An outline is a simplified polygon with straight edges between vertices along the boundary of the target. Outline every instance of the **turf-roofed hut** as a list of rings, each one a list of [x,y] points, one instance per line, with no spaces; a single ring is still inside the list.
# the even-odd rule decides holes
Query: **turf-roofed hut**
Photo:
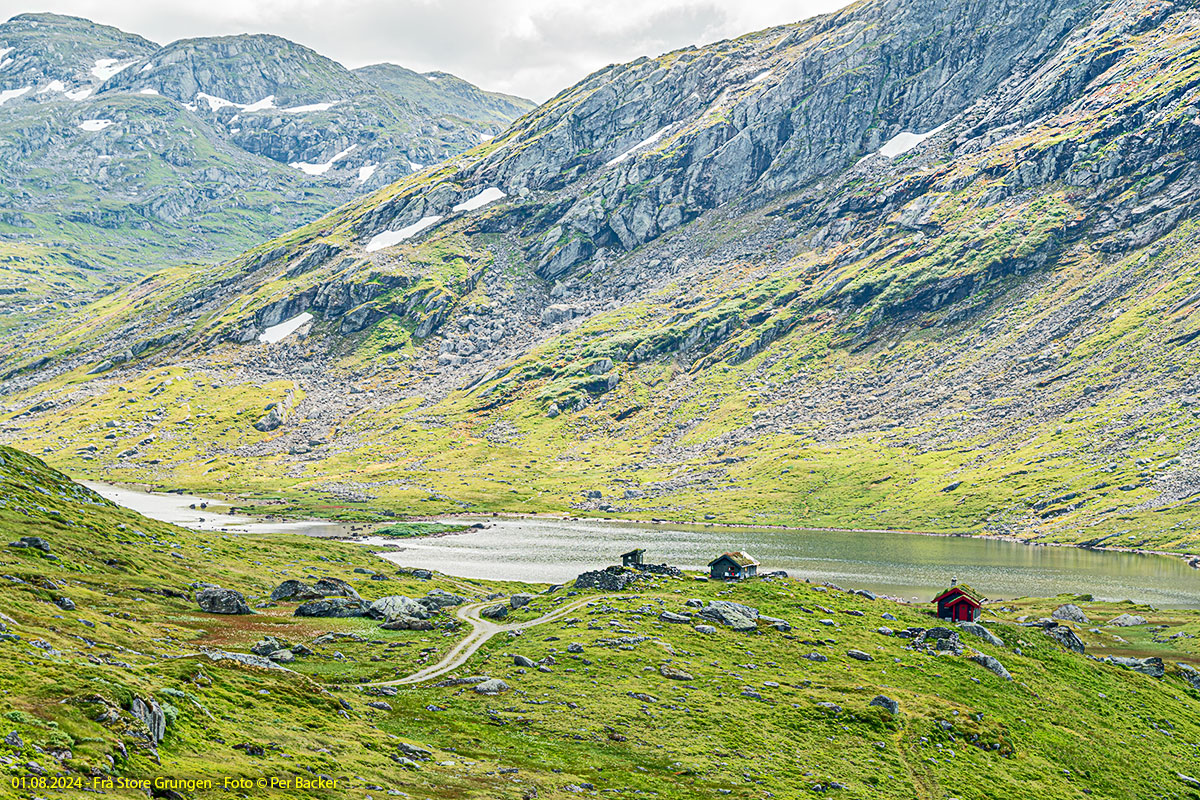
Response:
[[[955,621],[976,621],[981,614],[983,598],[979,593],[966,584],[958,584],[955,579],[950,588],[935,596],[934,601],[937,605],[937,614],[939,618]]]
[[[723,554],[709,563],[710,575],[712,579],[737,580],[753,577],[757,574],[758,561],[743,551],[732,551]]]

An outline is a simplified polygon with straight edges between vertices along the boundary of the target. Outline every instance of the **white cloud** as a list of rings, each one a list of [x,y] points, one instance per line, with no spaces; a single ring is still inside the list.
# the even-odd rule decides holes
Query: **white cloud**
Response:
[[[169,4],[146,3],[141,0],[45,0],[45,10],[79,15],[163,42],[185,37],[257,32],[274,33],[296,41],[352,67],[388,60],[421,71],[440,70],[456,74],[484,87],[544,100],[601,67],[694,44],[702,44],[809,17],[847,4],[846,0],[594,0],[586,3],[557,0],[262,0],[251,4],[240,0],[174,0]],[[6,18],[28,9],[26,0],[0,0],[0,17]]]

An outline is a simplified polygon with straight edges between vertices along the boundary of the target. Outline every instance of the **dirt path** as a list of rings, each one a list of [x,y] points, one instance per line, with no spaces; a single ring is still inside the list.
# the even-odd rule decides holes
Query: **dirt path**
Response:
[[[423,682],[444,675],[465,663],[480,647],[498,633],[525,629],[557,620],[593,601],[605,599],[603,595],[581,598],[527,622],[502,624],[480,617],[482,610],[497,603],[492,601],[474,603],[460,607],[455,613],[456,617],[472,626],[472,632],[462,640],[438,662],[402,678],[364,685],[381,686],[406,685]]]

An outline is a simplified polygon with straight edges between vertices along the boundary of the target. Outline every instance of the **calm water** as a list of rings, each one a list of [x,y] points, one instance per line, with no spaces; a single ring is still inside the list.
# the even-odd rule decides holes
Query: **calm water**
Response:
[[[691,569],[703,569],[712,558],[727,550],[746,550],[761,562],[760,571],[786,570],[792,575],[905,598],[930,599],[956,576],[993,599],[1089,592],[1099,599],[1133,600],[1163,607],[1200,607],[1200,571],[1173,557],[1088,551],[1076,548],[1040,547],[983,539],[883,533],[778,530],[695,526],[664,526],[594,521],[487,520],[488,529],[449,536],[402,541],[397,549],[382,556],[399,564],[435,569],[456,576],[541,582],[565,582],[585,570],[620,561],[618,555],[636,547],[646,548],[646,561],[664,562]],[[371,544],[393,543],[397,540],[370,539]]]
[[[364,543],[379,547],[384,558],[404,566],[430,568],[458,577],[564,583],[584,571],[619,562],[618,555],[636,547],[646,548],[648,561],[669,563],[689,569],[702,569],[713,557],[727,550],[747,550],[761,562],[760,571],[786,570],[792,575],[905,598],[929,599],[957,576],[993,599],[1089,592],[1099,599],[1139,601],[1162,607],[1200,607],[1200,571],[1173,557],[1088,551],[1076,548],[1038,547],[984,539],[841,531],[803,531],[583,521],[535,520],[488,520],[486,529],[441,537],[399,540],[386,538],[364,539]],[[196,496],[151,493],[99,483],[86,484],[111,500],[153,518],[196,529],[252,533],[294,533],[317,536],[363,535],[366,526],[314,521],[267,521],[229,514],[228,505]],[[206,501],[210,509],[198,509]]]

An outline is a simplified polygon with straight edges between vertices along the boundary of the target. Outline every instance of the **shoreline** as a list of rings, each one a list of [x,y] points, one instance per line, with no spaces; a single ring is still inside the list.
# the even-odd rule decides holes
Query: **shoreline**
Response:
[[[293,517],[275,514],[263,517],[246,514],[256,522],[280,521],[375,526],[407,522],[454,522],[467,519],[478,521],[497,520],[530,520],[595,522],[664,527],[704,527],[743,530],[761,530],[791,532],[854,533],[874,533],[991,540],[1035,547],[1060,547],[1126,554],[1164,556],[1178,558],[1200,571],[1200,552],[1188,552],[1107,546],[1089,546],[1081,543],[1032,541],[1018,536],[983,533],[940,532],[905,529],[803,526],[676,520],[657,518],[645,520],[631,518],[580,516],[564,513],[464,512],[452,514],[414,516],[374,522],[362,521],[347,521],[321,517]],[[259,507],[240,505],[253,501],[214,493],[218,497],[203,497],[187,489],[163,490],[144,483],[115,483],[88,479],[78,480],[164,496],[190,496],[226,504],[225,508],[244,513]],[[468,533],[473,529],[468,525],[460,531],[445,531],[402,538],[434,538]],[[372,533],[366,532],[347,538],[370,537]]]

